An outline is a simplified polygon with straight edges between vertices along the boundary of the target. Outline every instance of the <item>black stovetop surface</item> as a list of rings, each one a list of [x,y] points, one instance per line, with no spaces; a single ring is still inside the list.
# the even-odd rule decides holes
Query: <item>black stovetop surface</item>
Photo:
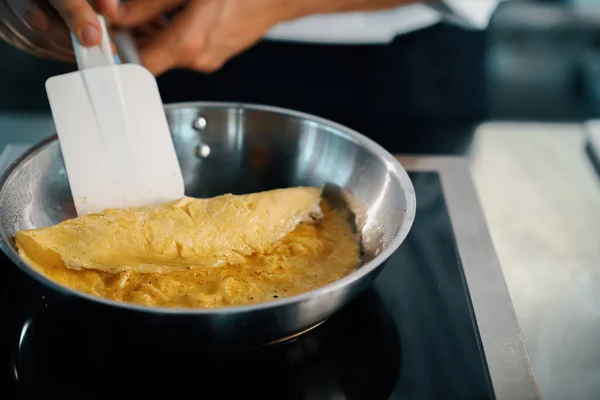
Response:
[[[35,295],[12,265],[3,262],[1,316],[2,378],[2,398],[59,398],[72,397],[99,398],[129,395],[142,396],[167,394],[169,398],[181,395],[221,399],[259,396],[263,399],[492,399],[493,395],[477,330],[438,175],[432,172],[410,173],[418,198],[417,218],[407,239],[393,256],[371,289],[321,326],[293,341],[242,356],[217,359],[195,348],[174,343],[147,343],[142,336],[136,346],[122,344],[111,339],[110,332],[86,329],[86,321],[71,321]]]

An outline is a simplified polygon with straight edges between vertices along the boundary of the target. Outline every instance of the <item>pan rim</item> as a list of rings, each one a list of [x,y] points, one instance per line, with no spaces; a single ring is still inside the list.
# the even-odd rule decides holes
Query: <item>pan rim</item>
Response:
[[[343,278],[313,290],[285,298],[255,304],[219,307],[215,308],[185,308],[151,307],[116,301],[95,296],[61,285],[40,273],[26,263],[11,244],[11,239],[2,231],[2,240],[0,240],[0,248],[19,269],[43,285],[59,292],[111,307],[150,314],[189,315],[227,315],[261,311],[298,304],[342,290],[358,281],[383,265],[404,241],[412,227],[416,214],[416,198],[413,184],[406,170],[398,159],[374,141],[354,130],[330,120],[306,113],[281,107],[253,103],[233,102],[179,102],[164,105],[165,111],[184,108],[207,109],[238,109],[258,111],[306,120],[334,130],[362,146],[385,161],[388,172],[394,175],[403,188],[405,204],[403,220],[394,237],[384,249],[371,260]],[[34,145],[23,154],[12,162],[0,176],[0,202],[4,195],[5,184],[12,176],[19,165],[26,162],[59,138],[54,134]]]

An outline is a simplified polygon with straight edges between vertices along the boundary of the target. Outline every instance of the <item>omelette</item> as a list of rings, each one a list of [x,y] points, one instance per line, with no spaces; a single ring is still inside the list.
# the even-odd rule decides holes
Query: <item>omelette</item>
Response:
[[[211,308],[262,302],[303,293],[342,278],[356,269],[360,261],[359,242],[344,214],[330,207],[321,197],[321,187],[296,187],[241,195],[228,194],[206,199],[186,197],[162,205],[124,209],[108,209],[101,213],[82,216],[49,227],[18,231],[15,238],[19,254],[28,264],[58,283],[83,292],[108,299],[155,307]]]

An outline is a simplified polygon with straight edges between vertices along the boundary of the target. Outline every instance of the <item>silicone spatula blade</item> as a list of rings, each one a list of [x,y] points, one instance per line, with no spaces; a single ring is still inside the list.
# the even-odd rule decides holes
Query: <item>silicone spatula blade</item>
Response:
[[[124,208],[154,205],[178,199],[184,196],[184,182],[164,109],[156,81],[153,75],[141,65],[133,64],[117,65],[114,60],[104,19],[99,16],[104,38],[100,45],[90,48],[82,47],[74,36],[73,43],[79,70],[74,72],[49,78],[46,83],[46,89],[77,214],[99,213],[108,208]]]

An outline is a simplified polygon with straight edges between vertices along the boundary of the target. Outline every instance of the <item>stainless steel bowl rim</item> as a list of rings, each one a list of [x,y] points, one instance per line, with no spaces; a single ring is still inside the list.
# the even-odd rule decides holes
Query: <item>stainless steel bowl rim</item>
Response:
[[[406,171],[397,159],[377,143],[363,135],[342,125],[326,119],[309,114],[284,108],[258,104],[226,102],[183,102],[164,105],[165,110],[192,107],[204,109],[211,108],[239,108],[281,114],[309,121],[329,127],[349,137],[354,141],[384,160],[389,168],[397,175],[404,189],[405,197],[405,217],[404,222],[395,236],[385,248],[370,261],[364,264],[355,271],[341,279],[308,292],[282,299],[249,305],[229,306],[208,309],[184,308],[151,307],[115,301],[87,294],[61,285],[39,273],[25,263],[13,246],[9,245],[11,239],[2,231],[3,239],[0,243],[0,247],[7,256],[24,272],[43,284],[58,291],[110,306],[146,313],[177,314],[233,314],[243,312],[259,311],[289,304],[299,303],[308,299],[321,296],[337,290],[358,280],[378,267],[385,261],[397,250],[408,234],[413,224],[416,213],[416,199],[413,184]],[[19,165],[35,155],[39,151],[49,144],[57,140],[57,136],[53,135],[33,146],[17,159],[13,161],[0,177],[0,188],[3,188],[5,183]]]

